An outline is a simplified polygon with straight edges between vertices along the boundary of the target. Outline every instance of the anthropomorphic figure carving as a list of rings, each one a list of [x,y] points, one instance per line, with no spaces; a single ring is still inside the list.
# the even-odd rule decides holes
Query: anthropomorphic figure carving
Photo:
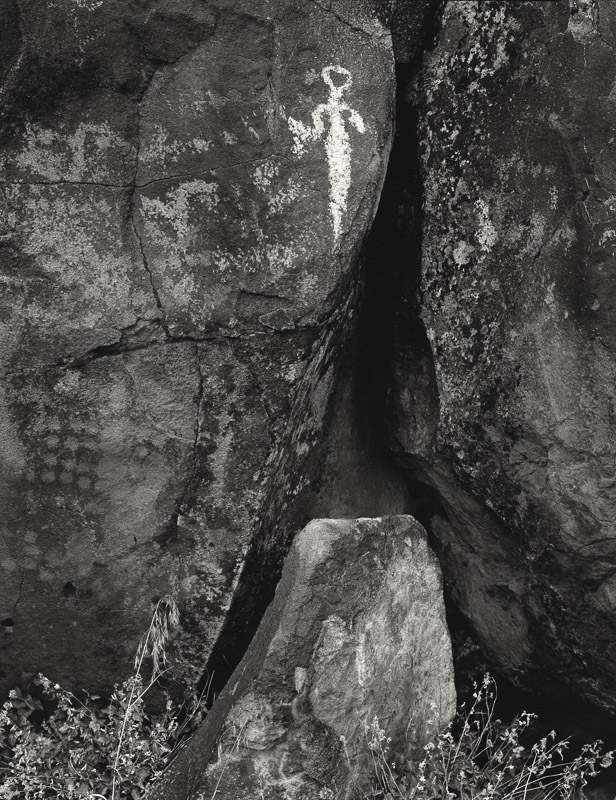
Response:
[[[317,106],[312,115],[312,126],[305,125],[289,116],[288,125],[294,137],[294,151],[299,154],[303,151],[306,142],[319,140],[325,136],[325,146],[328,163],[330,190],[330,207],[335,240],[340,237],[351,179],[351,147],[347,124],[348,122],[360,133],[364,133],[365,127],[362,117],[342,99],[343,94],[352,84],[351,72],[340,66],[327,66],[321,71],[322,78],[331,91],[328,101]]]

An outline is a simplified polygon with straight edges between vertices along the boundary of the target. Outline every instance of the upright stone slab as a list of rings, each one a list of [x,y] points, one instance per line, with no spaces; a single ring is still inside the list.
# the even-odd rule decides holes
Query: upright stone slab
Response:
[[[377,722],[397,752],[416,752],[428,734],[450,722],[456,709],[450,641],[445,621],[440,569],[422,527],[409,516],[351,520],[314,520],[297,536],[288,557],[277,592],[246,655],[192,743],[172,763],[151,796],[155,800],[195,800],[215,796],[220,800],[311,800],[350,797],[354,789],[367,785],[374,769],[369,751],[370,728]]]

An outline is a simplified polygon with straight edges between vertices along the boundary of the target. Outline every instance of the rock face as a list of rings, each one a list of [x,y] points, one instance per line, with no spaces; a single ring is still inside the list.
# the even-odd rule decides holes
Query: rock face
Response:
[[[574,0],[558,3],[453,2],[445,5],[438,43],[413,74],[440,2],[375,0],[130,0],[113,4],[92,0],[0,0],[0,534],[0,695],[24,672],[42,671],[68,688],[108,687],[126,674],[155,600],[171,591],[181,603],[182,627],[173,658],[190,681],[207,665],[219,691],[248,645],[273,592],[293,536],[311,517],[413,512],[430,529],[442,560],[447,592],[491,660],[519,686],[561,698],[575,694],[612,714],[616,712],[616,446],[615,441],[616,299],[611,272],[616,265],[616,12],[609,0]],[[397,142],[382,195],[394,117],[395,56],[398,62]],[[328,622],[322,642],[338,642],[344,631]]]
[[[181,601],[183,625],[176,659],[193,676],[201,671],[224,622],[249,546],[265,555],[258,568],[270,594],[292,534],[306,517],[302,497],[318,470],[323,429],[352,324],[360,243],[374,215],[389,149],[394,85],[391,37],[372,2],[346,4],[332,10],[325,4],[269,0],[101,3],[3,0],[0,6],[2,53],[0,158],[1,333],[0,494],[2,504],[0,548],[0,690],[12,685],[21,671],[42,671],[68,688],[110,685],[124,674],[155,599],[170,591]],[[255,596],[251,607],[260,609],[268,597]]]
[[[277,592],[244,659],[193,741],[174,761],[151,796],[155,800],[184,800],[215,795],[222,800],[251,800],[257,796],[273,800],[351,797],[353,787],[365,785],[374,768],[368,745],[374,717],[397,751],[411,753],[426,741],[426,734],[450,721],[455,711],[451,647],[445,622],[440,570],[420,525],[409,516],[353,520],[314,520],[294,539]],[[218,758],[207,768],[219,735]]]
[[[564,3],[448,3],[437,48],[427,57],[411,94],[417,114],[424,212],[419,311],[427,334],[422,341],[399,338],[414,354],[397,370],[390,405],[390,433],[399,459],[428,498],[423,517],[438,539],[446,583],[452,598],[495,663],[519,685],[556,695],[579,695],[612,712],[616,711],[616,527],[616,440],[614,398],[616,359],[614,283],[615,249],[616,12],[609,0]],[[424,397],[423,413],[408,400]]]

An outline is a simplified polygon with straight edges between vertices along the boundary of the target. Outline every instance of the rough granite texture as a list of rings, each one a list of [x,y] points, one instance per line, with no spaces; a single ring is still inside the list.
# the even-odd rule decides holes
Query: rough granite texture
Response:
[[[425,389],[430,370],[398,371],[390,428],[399,459],[435,500],[430,513],[448,590],[493,661],[520,686],[559,696],[582,697],[611,712],[616,711],[616,415],[614,400],[616,372],[616,298],[613,271],[616,267],[616,6],[609,0],[564,3],[448,3],[438,47],[426,57],[410,98],[417,108],[424,200],[420,309],[433,362],[431,391]],[[431,413],[405,413],[409,397],[439,397]]]
[[[172,764],[148,796],[153,800],[204,800],[215,796],[221,800],[343,800],[367,785],[374,768],[368,745],[373,720],[391,741],[392,753],[397,759],[420,752],[428,737],[451,720],[456,709],[451,648],[445,618],[440,569],[421,526],[409,516],[351,520],[313,520],[294,540],[276,594],[244,658],[198,733]]]
[[[306,519],[301,497],[315,475],[339,365],[352,327],[359,247],[375,213],[391,138],[394,81],[391,36],[370,2],[336,4],[282,0],[186,0],[109,3],[98,0],[1,0],[0,5],[0,282],[0,499],[0,691],[14,684],[20,673],[41,670],[67,688],[108,687],[126,674],[155,600],[170,591],[181,601],[182,631],[176,642],[175,665],[191,679],[200,674],[223,623],[251,541],[259,536],[273,582],[293,532]]]

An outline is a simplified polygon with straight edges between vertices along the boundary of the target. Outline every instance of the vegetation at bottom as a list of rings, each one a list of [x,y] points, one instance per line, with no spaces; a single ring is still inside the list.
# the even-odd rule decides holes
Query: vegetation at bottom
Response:
[[[38,674],[30,682],[30,690],[14,689],[0,711],[0,800],[73,800],[77,797],[104,800],[140,800],[205,715],[200,698],[188,692],[183,703],[173,702],[167,694],[164,710],[157,714],[147,711],[145,696],[166,672],[165,648],[178,622],[177,606],[171,597],[164,597],[157,605],[149,628],[142,639],[135,658],[135,674],[116,687],[109,701],[103,704],[98,696],[85,692],[79,697]],[[602,752],[600,740],[584,746],[578,755],[569,757],[567,740],[557,741],[554,731],[531,746],[521,743],[535,717],[525,711],[507,725],[495,718],[496,684],[488,674],[476,689],[469,709],[462,707],[457,722],[432,737],[419,760],[392,759],[391,744],[375,718],[366,731],[374,765],[374,784],[364,792],[363,800],[566,800],[578,796],[588,779],[613,762],[613,752]],[[145,659],[152,661],[152,672],[147,682],[143,676]]]
[[[564,800],[583,797],[582,791],[588,780],[613,763],[614,751],[603,752],[601,740],[584,745],[577,755],[570,755],[568,739],[558,740],[554,731],[530,745],[523,743],[536,716],[524,711],[510,723],[505,724],[495,716],[497,689],[494,679],[487,673],[480,686],[476,684],[470,706],[461,706],[456,720],[444,730],[435,734],[423,749],[423,758],[414,761],[392,758],[391,743],[375,718],[367,729],[368,741],[374,764],[374,785],[362,800],[546,800]]]
[[[204,715],[199,696],[187,690],[183,701],[173,701],[166,691],[164,709],[157,714],[147,709],[146,696],[167,672],[165,648],[179,622],[177,605],[172,597],[164,597],[157,604],[148,630],[142,639],[136,654],[134,674],[116,687],[108,703],[98,696],[84,691],[77,697],[39,674],[31,680],[28,689],[13,689],[0,711],[0,800],[72,800],[76,798],[101,798],[105,800],[140,800]],[[150,678],[144,678],[144,661],[152,664]]]

